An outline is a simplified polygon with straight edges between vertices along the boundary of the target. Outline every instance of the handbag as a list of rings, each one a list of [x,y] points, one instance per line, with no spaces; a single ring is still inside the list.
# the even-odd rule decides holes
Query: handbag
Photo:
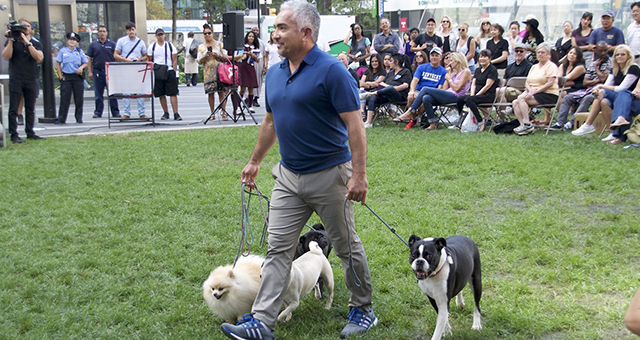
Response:
[[[238,84],[239,72],[238,67],[232,64],[227,56],[227,62],[219,64],[217,69],[218,73],[218,77],[220,82],[230,85]],[[235,73],[235,78],[234,76]]]
[[[153,68],[154,72],[155,80],[164,81],[168,80],[168,69],[169,71],[168,65],[162,64],[155,64],[154,62]],[[167,44],[165,44],[164,46],[165,52],[165,62],[167,62]],[[152,55],[154,54],[157,43],[154,43],[152,50]],[[173,50],[172,45],[169,44],[169,48],[171,51],[171,54]]]
[[[155,78],[157,80],[163,81],[167,80],[168,76],[168,67],[167,65],[159,64],[154,64],[153,66]]]

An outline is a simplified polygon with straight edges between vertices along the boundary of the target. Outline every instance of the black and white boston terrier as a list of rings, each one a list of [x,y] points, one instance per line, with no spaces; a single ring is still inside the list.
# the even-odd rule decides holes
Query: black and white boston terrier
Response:
[[[464,300],[461,292],[468,281],[473,292],[475,304],[472,329],[477,330],[482,329],[479,303],[482,295],[481,268],[479,251],[475,243],[468,237],[461,235],[456,235],[446,238],[421,238],[413,234],[409,239],[410,255],[410,263],[418,282],[419,287],[428,297],[437,314],[437,321],[432,340],[440,340],[445,332],[451,335],[451,327],[448,320],[450,300],[456,295],[456,303],[459,308],[464,307]]]

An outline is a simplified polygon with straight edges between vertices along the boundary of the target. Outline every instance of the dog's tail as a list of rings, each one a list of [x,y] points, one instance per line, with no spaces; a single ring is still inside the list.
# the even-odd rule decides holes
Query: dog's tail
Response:
[[[309,246],[310,252],[324,256],[322,249],[320,247],[316,241],[311,241],[310,243],[309,241]]]

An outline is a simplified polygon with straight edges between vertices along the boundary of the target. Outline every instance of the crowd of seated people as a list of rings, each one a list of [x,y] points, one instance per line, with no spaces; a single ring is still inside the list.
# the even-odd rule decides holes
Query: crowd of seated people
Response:
[[[602,140],[612,144],[619,144],[626,140],[624,133],[640,110],[640,88],[638,88],[640,52],[640,1],[631,5],[633,20],[625,33],[614,25],[616,13],[608,9],[600,14],[600,27],[592,28],[593,13],[585,12],[578,23],[563,22],[561,38],[556,36],[549,44],[540,30],[541,22],[529,15],[523,22],[513,21],[504,26],[486,18],[482,20],[479,35],[471,36],[468,23],[454,24],[449,16],[443,16],[438,25],[434,17],[427,19],[423,34],[419,28],[411,28],[402,38],[391,31],[388,19],[381,22],[381,30],[370,42],[362,35],[362,27],[353,27],[350,51],[362,50],[361,54],[369,58],[359,59],[349,52],[346,56],[359,63],[361,96],[366,128],[372,127],[375,108],[390,102],[406,104],[406,111],[392,120],[406,123],[405,130],[419,124],[425,130],[436,130],[441,122],[437,108],[456,105],[460,114],[458,128],[468,113],[472,113],[480,131],[493,126],[492,112],[499,122],[506,121],[511,112],[519,122],[512,132],[519,135],[531,134],[537,126],[559,131],[572,130],[573,135],[579,136],[596,132],[594,122],[601,113],[613,132]],[[575,118],[577,112],[588,113],[586,121],[578,127]],[[504,86],[514,78],[520,78],[518,86]],[[544,112],[544,117],[532,119],[536,112]],[[557,119],[551,113],[558,112]]]

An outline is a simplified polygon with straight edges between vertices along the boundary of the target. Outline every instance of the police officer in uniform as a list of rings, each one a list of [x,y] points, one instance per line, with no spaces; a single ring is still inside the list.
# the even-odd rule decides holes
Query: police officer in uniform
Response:
[[[67,46],[60,49],[56,58],[57,64],[57,70],[60,80],[60,102],[58,118],[55,122],[57,124],[62,124],[66,123],[72,93],[73,93],[75,106],[75,118],[77,123],[82,123],[83,101],[84,90],[83,77],[83,70],[88,66],[88,60],[81,49],[77,46],[80,41],[80,36],[73,32],[69,32],[66,36],[67,40]]]
[[[104,90],[106,86],[105,62],[115,62],[114,51],[115,53],[116,43],[110,40],[107,36],[108,32],[105,25],[98,25],[98,39],[90,44],[87,54],[88,59],[89,57],[88,72],[89,78],[93,80],[95,103],[95,108],[93,118],[101,118],[103,113],[104,105]],[[110,98],[109,101],[110,110],[113,117],[121,117],[119,112],[118,103],[116,98]]]
[[[9,111],[9,131],[12,143],[24,143],[17,131],[17,110],[21,99],[24,98],[24,105],[26,117],[25,131],[28,139],[45,139],[36,135],[33,129],[35,121],[36,81],[34,75],[38,64],[42,63],[43,59],[42,46],[40,42],[36,41],[31,42],[28,38],[27,26],[21,19],[22,32],[19,38],[12,38],[7,39],[2,55],[4,59],[9,61],[9,73],[10,77],[9,86],[9,94],[10,98]],[[7,30],[7,36],[11,37],[11,32]]]

